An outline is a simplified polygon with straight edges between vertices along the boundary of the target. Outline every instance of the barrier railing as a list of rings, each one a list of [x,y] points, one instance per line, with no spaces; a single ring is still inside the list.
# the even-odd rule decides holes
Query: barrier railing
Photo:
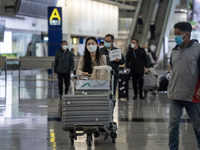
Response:
[[[50,70],[48,69],[52,70],[52,73],[55,71],[54,70],[54,61],[55,57],[30,57],[26,56],[24,57],[20,57],[19,60],[19,74],[18,78],[19,88],[20,89],[20,80],[24,80],[26,79],[21,79],[21,71],[24,70]],[[34,79],[37,80],[50,80],[48,79]],[[53,73],[52,76],[51,82],[52,81],[53,83]],[[20,93],[19,94],[19,100],[20,98]],[[32,79],[27,79],[30,80]],[[20,90],[18,91],[20,92]],[[53,87],[53,84],[52,85]]]
[[[20,57],[19,60],[19,69],[18,67],[19,72],[18,79],[19,77],[18,82],[19,88],[20,90],[20,81],[22,80],[29,80],[27,81],[36,80],[47,80],[45,79],[34,79],[36,78],[32,79],[31,78],[25,79],[23,79],[22,75],[21,74],[22,71],[25,70],[49,70],[49,69],[53,71],[51,72],[54,73],[54,64],[55,56],[45,57],[36,57],[26,56],[24,57]],[[77,68],[79,59],[80,58],[79,56],[75,56],[74,59],[74,67]],[[50,78],[46,79],[52,81],[52,84],[50,85],[54,86],[54,80],[56,80],[58,79],[54,79],[53,73],[52,75],[52,78],[48,79]],[[54,95],[54,91],[52,91],[53,96]],[[19,100],[20,98],[20,92],[19,94]]]
[[[5,56],[0,56],[0,67],[1,69],[5,69],[6,72],[7,70],[7,60]]]
[[[51,71],[54,72],[54,57],[20,57],[19,60],[19,86],[20,84],[21,76],[20,72],[22,71],[20,70],[27,70],[31,69],[29,70],[35,69],[42,70],[49,69],[53,70]]]
[[[6,93],[6,91],[7,87],[6,89],[7,83],[7,58],[4,56],[0,56],[0,69],[4,70],[5,72],[5,98],[6,96],[7,91]],[[1,92],[0,91],[0,93],[1,93]]]
[[[75,71],[77,68],[80,57],[81,56],[74,56],[74,67]]]

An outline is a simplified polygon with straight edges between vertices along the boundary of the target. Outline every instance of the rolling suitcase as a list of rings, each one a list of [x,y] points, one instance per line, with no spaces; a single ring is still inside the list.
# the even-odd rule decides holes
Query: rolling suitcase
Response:
[[[167,78],[164,76],[160,78],[159,82],[159,86],[158,91],[167,91],[168,86],[168,82],[169,82]]]
[[[129,74],[123,73],[125,72],[120,72],[119,75],[119,86],[118,86],[119,100],[120,98],[124,98],[128,99],[129,95]]]
[[[156,92],[155,92],[157,88],[157,79],[155,74],[144,74],[144,86],[143,84],[144,97],[146,98],[149,91],[152,91],[152,93],[154,96],[155,98]]]

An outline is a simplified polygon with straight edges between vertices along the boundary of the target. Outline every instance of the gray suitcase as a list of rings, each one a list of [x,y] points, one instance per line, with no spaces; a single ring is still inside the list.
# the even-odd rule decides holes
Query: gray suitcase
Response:
[[[117,126],[116,125],[113,121],[113,102],[109,95],[68,95],[62,98],[62,120],[63,130],[68,131],[70,131],[70,134],[71,142],[74,143],[74,139],[77,139],[77,136],[82,135],[87,134],[87,143],[90,147],[91,146],[92,142],[92,134],[98,133],[99,134],[104,134],[106,140],[110,135],[114,144],[115,143]],[[83,131],[82,133],[78,133],[75,131]]]
[[[146,98],[149,91],[152,91],[152,93],[154,96],[155,98],[156,92],[155,92],[157,88],[157,79],[155,74],[144,74],[144,83],[143,87],[144,93],[145,98]]]

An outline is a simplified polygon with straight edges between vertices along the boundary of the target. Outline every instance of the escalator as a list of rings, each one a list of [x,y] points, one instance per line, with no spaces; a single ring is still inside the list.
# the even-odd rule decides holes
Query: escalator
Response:
[[[170,11],[171,13],[172,9],[173,0],[164,0],[160,1],[156,16],[155,21],[154,19],[156,29],[155,32],[155,39],[153,39],[151,40],[149,36],[149,44],[151,44],[155,45],[156,49],[156,56],[159,56],[162,45],[164,41],[164,38],[167,26],[169,19]]]
[[[169,18],[169,16],[172,10],[173,0],[141,0],[143,1],[138,1],[138,2],[135,13],[130,30],[128,38],[126,45],[126,49],[130,43],[132,39],[138,39],[139,41],[139,45],[142,46],[147,45],[147,43],[152,44],[156,46],[156,56],[158,56],[160,52],[164,38]],[[154,22],[156,27],[155,34],[155,39],[150,40],[150,30],[149,30],[151,22]],[[137,24],[137,20],[136,17],[137,19],[140,13],[142,15],[143,23],[142,27]]]
[[[139,41],[139,45],[143,45],[145,42],[145,40],[147,36],[149,30],[149,26],[151,19],[152,13],[153,15],[153,10],[157,0],[142,0],[138,1],[134,17],[132,21],[128,38],[126,45],[126,49],[127,48],[131,41],[131,39],[138,39]],[[143,24],[137,24],[139,15],[140,16],[141,16]]]

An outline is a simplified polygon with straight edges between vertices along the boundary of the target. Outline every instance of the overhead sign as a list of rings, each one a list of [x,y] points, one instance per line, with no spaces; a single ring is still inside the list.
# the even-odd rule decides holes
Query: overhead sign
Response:
[[[115,61],[116,58],[121,59],[122,59],[122,52],[121,51],[123,50],[119,49],[113,49],[115,50],[111,50],[110,49],[109,54],[110,61]]]
[[[49,28],[54,27],[52,28],[56,27],[60,27],[61,29],[62,25],[62,12],[61,7],[48,7],[48,24]]]
[[[55,56],[57,50],[60,49],[62,38],[62,8],[60,7],[48,7],[48,20],[47,18],[48,22],[48,55],[51,56]]]

